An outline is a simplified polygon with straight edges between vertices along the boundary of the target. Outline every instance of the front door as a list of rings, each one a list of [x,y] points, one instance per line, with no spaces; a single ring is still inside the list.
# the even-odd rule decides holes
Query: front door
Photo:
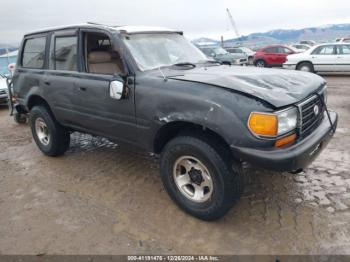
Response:
[[[83,128],[96,134],[129,143],[137,142],[135,113],[134,100],[134,88],[133,81],[127,81],[126,76],[125,67],[121,58],[121,54],[117,52],[117,48],[113,42],[113,38],[106,33],[98,31],[86,30],[81,30],[80,35],[81,41],[79,55],[84,58],[81,62],[81,69],[80,78],[76,80],[75,84],[76,96],[76,106],[79,107],[79,112],[81,120],[80,124]],[[111,97],[110,88],[111,81],[118,81],[124,84],[127,92],[123,98],[119,100]]]
[[[319,72],[320,71],[325,71],[329,72],[333,71],[337,71],[336,64],[337,57],[336,52],[336,47],[333,45],[324,45],[317,48],[313,52],[311,55],[311,60],[314,66],[315,71]]]

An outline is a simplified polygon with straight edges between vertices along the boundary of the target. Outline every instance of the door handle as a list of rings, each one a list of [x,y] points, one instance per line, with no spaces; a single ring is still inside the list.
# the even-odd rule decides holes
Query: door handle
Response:
[[[49,86],[51,83],[48,81],[44,81],[44,84]]]
[[[80,85],[79,90],[82,91],[86,91],[88,89],[85,87],[81,87]]]

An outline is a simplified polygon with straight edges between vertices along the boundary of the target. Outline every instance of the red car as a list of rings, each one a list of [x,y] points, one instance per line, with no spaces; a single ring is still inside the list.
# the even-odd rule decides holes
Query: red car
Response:
[[[294,54],[297,52],[286,46],[278,45],[274,45],[276,46],[268,46],[261,49],[257,51],[254,57],[254,65],[258,67],[282,67],[283,63],[285,63],[288,55]]]

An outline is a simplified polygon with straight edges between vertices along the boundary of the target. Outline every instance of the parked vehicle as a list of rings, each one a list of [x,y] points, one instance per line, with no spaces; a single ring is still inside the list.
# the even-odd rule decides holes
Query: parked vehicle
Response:
[[[248,62],[248,58],[246,54],[244,53],[230,53],[221,47],[199,46],[199,48],[207,57],[224,64],[235,65],[246,65]]]
[[[307,166],[326,146],[335,131],[337,123],[337,114],[326,109],[326,81],[320,77],[310,73],[222,65],[209,60],[178,31],[159,28],[135,27],[115,27],[91,24],[84,24],[34,32],[25,35],[21,46],[16,70],[13,78],[15,107],[18,112],[30,112],[30,126],[36,144],[45,155],[52,156],[62,155],[69,147],[71,132],[78,131],[105,137],[118,143],[130,145],[160,155],[160,169],[162,181],[171,198],[183,209],[190,214],[204,220],[212,220],[223,216],[239,198],[244,188],[243,162],[277,171],[297,171]]]
[[[296,49],[297,52],[303,52],[311,48],[311,46],[304,44],[293,44],[290,46],[293,50],[293,48]]]
[[[8,95],[7,94],[7,87],[6,80],[0,73],[0,105],[4,105],[7,104]]]
[[[285,63],[286,59],[288,55],[296,53],[296,51],[288,47],[280,45],[276,45],[272,46],[268,46],[261,49],[257,51],[254,57],[254,65],[258,67],[282,67],[283,63]]]
[[[13,63],[16,61],[17,57],[18,51],[14,51],[3,55],[0,55],[0,105],[4,105],[7,104],[8,97],[7,90],[7,86],[5,76],[9,75],[13,72],[9,71],[14,67]],[[8,66],[11,65],[11,67]]]
[[[0,55],[0,74],[6,75],[11,73],[10,72],[8,66],[9,64],[14,63],[15,63],[17,59],[18,51],[12,51],[14,52],[10,52],[7,54]]]
[[[329,44],[323,44],[315,46],[303,53],[291,55],[288,56],[286,61],[283,66],[285,69],[289,69],[305,71],[310,72],[350,72],[350,44],[340,42]]]
[[[299,42],[299,44],[303,44],[307,45],[312,46],[316,45],[316,42],[312,40],[303,40]]]
[[[338,38],[334,41],[337,42],[343,42],[350,43],[350,37],[346,38]]]
[[[248,58],[249,65],[250,64],[252,64],[254,59],[255,52],[252,50],[246,47],[228,47],[230,48],[225,48],[229,53],[236,54],[245,54]]]

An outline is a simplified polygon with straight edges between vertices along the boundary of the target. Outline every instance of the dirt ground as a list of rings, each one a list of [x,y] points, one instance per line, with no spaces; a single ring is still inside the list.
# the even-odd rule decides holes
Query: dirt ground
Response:
[[[297,175],[274,173],[256,170],[248,170],[250,181],[240,202],[221,220],[209,223],[200,221],[182,212],[170,199],[164,190],[160,180],[157,160],[146,154],[141,153],[135,154],[104,139],[78,134],[72,136],[71,148],[64,157],[56,158],[45,157],[40,153],[32,139],[28,125],[16,125],[4,107],[0,111],[0,254],[210,254],[350,254],[350,77],[332,76],[326,78],[329,83],[329,106],[340,114],[340,120],[336,136],[315,162],[303,173]]]

